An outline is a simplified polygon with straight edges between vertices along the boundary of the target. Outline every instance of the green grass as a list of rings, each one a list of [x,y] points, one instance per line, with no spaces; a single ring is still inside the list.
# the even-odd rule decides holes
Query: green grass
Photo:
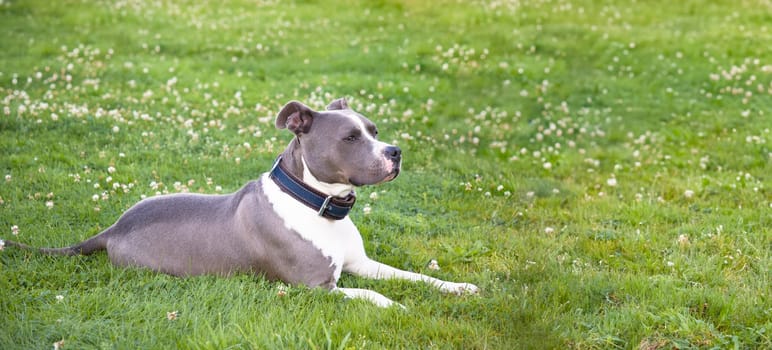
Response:
[[[308,348],[312,349],[449,348],[513,348],[640,349],[709,348],[766,349],[772,347],[771,256],[772,232],[772,9],[767,1],[395,1],[73,1],[0,0],[0,177],[0,237],[40,246],[65,246],[98,233],[143,196],[184,191],[211,193],[234,191],[267,169],[292,136],[272,126],[281,105],[294,98],[318,109],[339,96],[378,124],[384,140],[397,143],[404,151],[404,172],[394,183],[360,189],[354,214],[371,257],[395,266],[482,287],[480,296],[453,297],[421,284],[342,277],[340,285],[373,289],[407,306],[407,311],[377,308],[363,301],[348,301],[324,291],[277,284],[252,276],[179,278],[111,266],[105,254],[76,258],[49,257],[9,248],[0,252],[0,349],[48,348],[63,339],[65,349],[112,348]],[[441,271],[429,271],[426,263],[438,259]]]

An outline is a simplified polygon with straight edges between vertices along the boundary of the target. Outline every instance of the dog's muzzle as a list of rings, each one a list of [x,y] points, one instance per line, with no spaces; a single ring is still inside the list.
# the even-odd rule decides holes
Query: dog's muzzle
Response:
[[[388,160],[392,161],[393,167],[391,173],[387,177],[387,181],[392,180],[397,177],[400,171],[401,163],[401,149],[396,146],[387,146],[384,152]]]

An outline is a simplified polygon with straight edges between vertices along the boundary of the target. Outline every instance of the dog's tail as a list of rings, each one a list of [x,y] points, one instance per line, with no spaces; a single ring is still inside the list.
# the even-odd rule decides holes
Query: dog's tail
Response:
[[[100,234],[82,242],[72,246],[61,248],[38,248],[14,241],[0,240],[0,250],[5,246],[9,246],[27,250],[36,250],[47,255],[63,255],[67,256],[82,255],[89,255],[95,252],[106,248],[106,240],[104,235]]]

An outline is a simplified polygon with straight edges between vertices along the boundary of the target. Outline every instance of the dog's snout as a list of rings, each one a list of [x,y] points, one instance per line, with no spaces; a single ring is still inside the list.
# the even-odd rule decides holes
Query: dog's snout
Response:
[[[390,146],[385,149],[385,153],[388,158],[392,160],[397,160],[401,159],[401,149],[398,147],[394,146]]]

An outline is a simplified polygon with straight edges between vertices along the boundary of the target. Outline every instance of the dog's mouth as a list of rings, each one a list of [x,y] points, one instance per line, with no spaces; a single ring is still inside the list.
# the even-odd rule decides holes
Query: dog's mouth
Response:
[[[372,182],[366,181],[360,181],[357,179],[349,178],[349,183],[357,187],[368,185],[375,185],[391,181],[395,179],[399,175],[400,171],[400,166],[396,165],[387,175],[378,180]]]
[[[400,168],[399,166],[395,166],[391,173],[387,175],[385,179],[384,178],[384,182],[392,181],[393,180],[398,176],[400,172]]]

